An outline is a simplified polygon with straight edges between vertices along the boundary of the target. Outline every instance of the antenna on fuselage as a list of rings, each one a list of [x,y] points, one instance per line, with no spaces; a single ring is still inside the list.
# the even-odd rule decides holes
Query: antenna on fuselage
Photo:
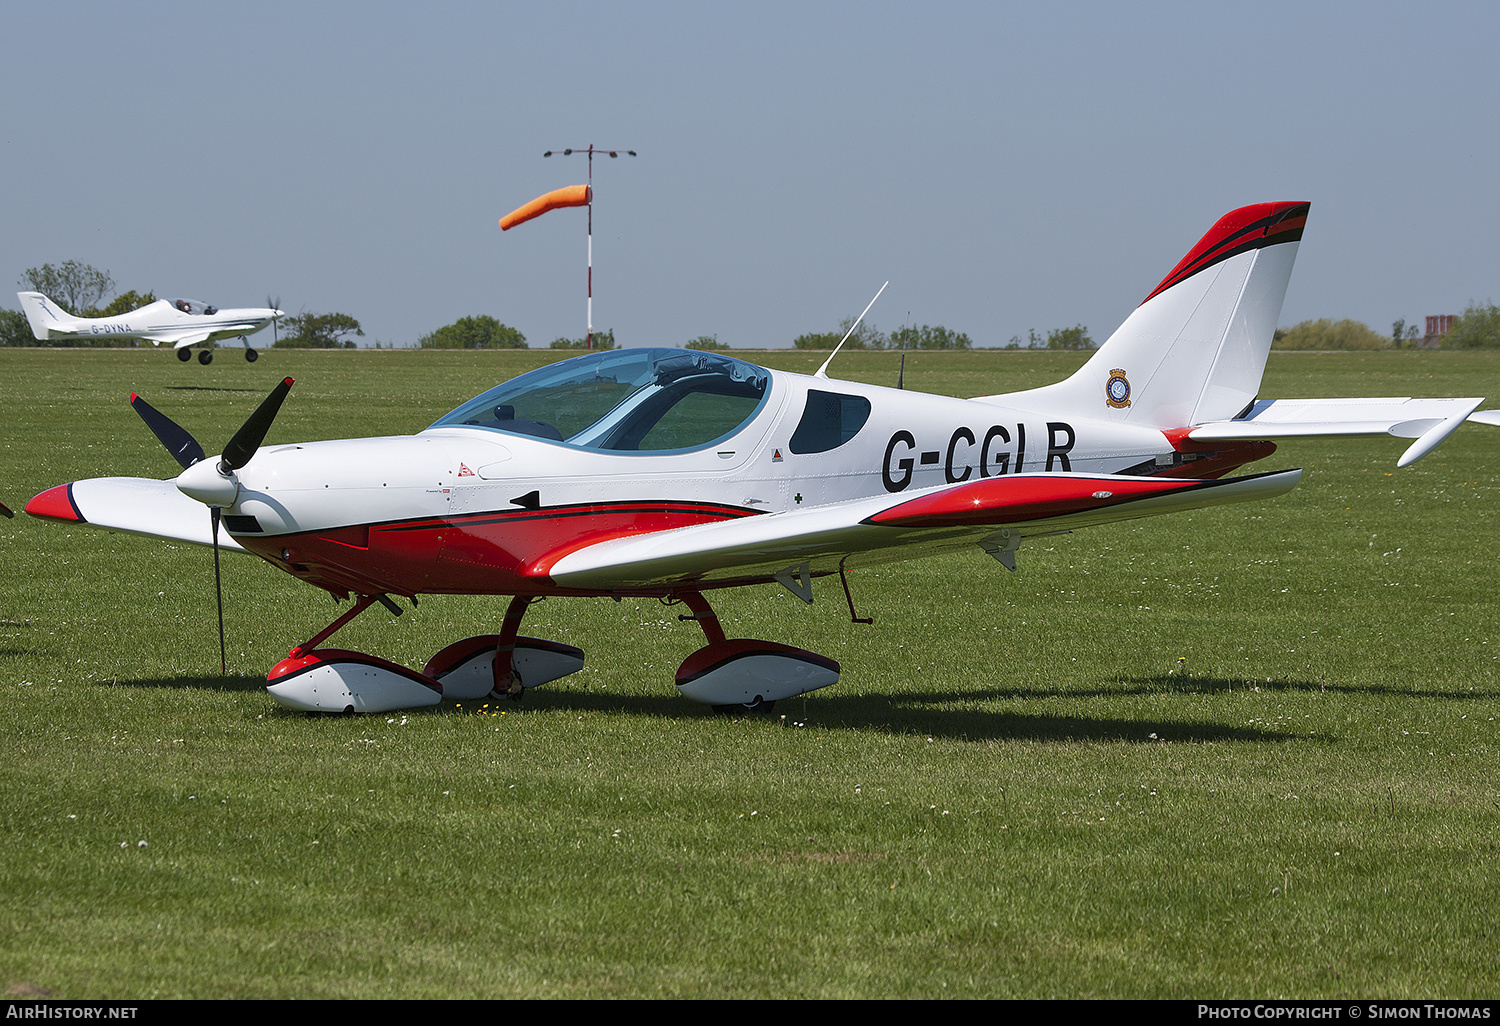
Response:
[[[819,369],[815,372],[814,377],[827,379],[826,371],[833,359],[858,327],[865,315],[888,285],[888,280],[867,305],[838,345]]]

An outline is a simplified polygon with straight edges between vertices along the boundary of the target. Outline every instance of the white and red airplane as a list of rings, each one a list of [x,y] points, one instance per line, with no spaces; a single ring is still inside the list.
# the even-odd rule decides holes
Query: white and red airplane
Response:
[[[962,399],[835,380],[767,369],[711,352],[630,348],[595,353],[535,370],[483,393],[414,435],[260,446],[293,381],[285,378],[214,460],[181,428],[133,395],[131,401],[185,469],[173,480],[106,478],[61,485],[32,498],[25,510],[35,516],[205,544],[216,543],[221,512],[227,542],[354,605],[270,671],[267,690],[280,703],[303,711],[374,711],[435,704],[443,697],[512,696],[582,668],[582,650],[518,633],[527,606],[540,596],[651,596],[682,604],[707,638],[675,674],[682,695],[715,706],[753,708],[837,682],[841,668],[831,659],[778,642],[727,638],[706,597],[717,588],[778,583],[809,603],[818,577],[843,576],[846,568],[977,546],[1011,569],[1023,540],[1109,522],[1283,494],[1299,482],[1300,470],[1225,476],[1275,450],[1274,439],[1296,436],[1386,434],[1413,439],[1398,465],[1420,458],[1472,415],[1482,399],[1260,399],[1262,375],[1308,209],[1307,203],[1265,203],[1232,211],[1213,227],[1080,370],[1060,383],[1012,394]],[[466,638],[435,654],[420,673],[370,655],[318,646],[371,603],[429,593],[513,596],[498,633]]]
[[[189,347],[236,337],[245,338],[245,358],[253,363],[259,355],[248,343],[248,336],[261,330],[283,315],[281,310],[273,308],[222,309],[191,299],[161,299],[124,314],[101,318],[79,318],[68,313],[40,292],[18,292],[18,297],[36,339],[42,341],[65,339],[93,339],[104,335],[150,340],[155,346],[165,342],[172,344],[182,362],[192,359]],[[199,363],[206,365],[212,361],[212,348],[203,348],[198,353]]]

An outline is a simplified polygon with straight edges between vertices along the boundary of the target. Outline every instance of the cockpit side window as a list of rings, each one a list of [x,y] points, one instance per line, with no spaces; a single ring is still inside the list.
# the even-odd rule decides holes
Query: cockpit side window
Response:
[[[809,389],[803,415],[788,445],[789,450],[796,454],[813,454],[832,450],[850,441],[867,422],[872,409],[868,398]]]

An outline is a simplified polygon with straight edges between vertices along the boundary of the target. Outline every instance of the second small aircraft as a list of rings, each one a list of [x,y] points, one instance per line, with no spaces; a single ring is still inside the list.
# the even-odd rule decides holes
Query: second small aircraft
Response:
[[[101,318],[83,318],[70,315],[41,292],[19,292],[18,296],[35,338],[40,341],[96,338],[100,336],[114,336],[150,340],[152,344],[171,343],[184,363],[191,359],[190,347],[236,337],[246,339],[245,358],[254,363],[259,353],[248,345],[248,336],[264,328],[283,315],[281,310],[272,307],[223,309],[191,299],[161,299],[125,314]],[[199,350],[198,361],[205,366],[212,361],[212,347]]]

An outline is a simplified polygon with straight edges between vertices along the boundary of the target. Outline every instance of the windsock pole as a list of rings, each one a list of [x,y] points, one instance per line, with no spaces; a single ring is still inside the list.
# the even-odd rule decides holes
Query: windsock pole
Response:
[[[615,159],[622,153],[632,157],[636,156],[635,150],[626,150],[598,148],[590,144],[587,148],[578,150],[566,149],[560,151],[562,155],[570,155],[576,152],[586,153],[588,158],[587,225],[587,304],[586,309],[587,331],[586,348],[592,350],[593,325],[592,320],[592,160],[595,153],[606,154]],[[556,151],[547,151],[542,156],[549,157]]]

